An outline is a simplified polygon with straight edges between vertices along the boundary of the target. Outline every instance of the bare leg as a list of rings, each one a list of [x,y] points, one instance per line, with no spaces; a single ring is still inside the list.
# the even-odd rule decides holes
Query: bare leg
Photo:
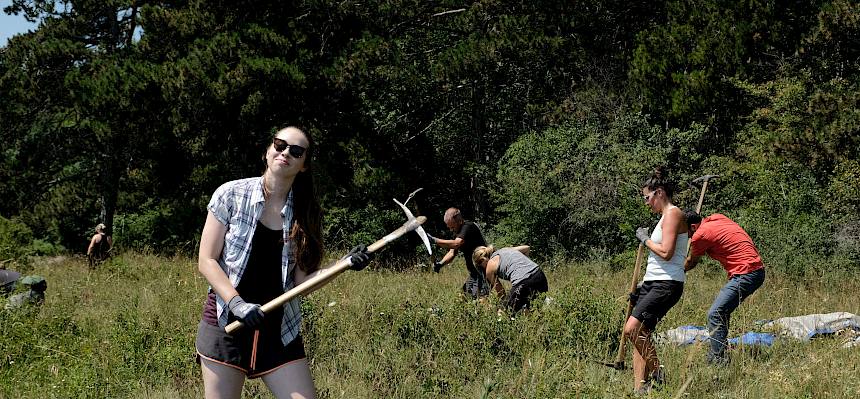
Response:
[[[639,320],[631,316],[625,325],[624,332],[625,337],[630,340],[633,347],[633,359],[634,389],[639,390],[642,386],[642,382],[645,381],[646,377],[659,368],[659,360],[654,346],[650,339],[651,331],[646,328]]]
[[[206,399],[240,399],[243,386],[245,379],[245,374],[239,370],[234,368],[204,359],[201,359],[202,374],[204,385],[204,393]]]
[[[311,399],[315,398],[315,388],[310,370],[306,359],[301,359],[292,362],[262,377],[263,380],[277,399]]]

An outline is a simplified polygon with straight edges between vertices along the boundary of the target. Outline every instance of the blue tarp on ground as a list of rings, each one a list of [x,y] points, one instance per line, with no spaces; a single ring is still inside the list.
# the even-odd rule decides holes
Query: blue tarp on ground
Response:
[[[765,322],[762,327],[774,332],[748,332],[738,337],[728,339],[731,345],[748,345],[771,346],[777,338],[792,338],[804,341],[808,341],[813,338],[831,335],[845,331],[850,331],[854,334],[860,333],[860,317],[848,312],[836,312],[825,314],[813,314],[782,318]],[[701,326],[687,325],[668,330],[657,335],[657,342],[679,345],[688,345],[697,342],[706,342],[710,337],[706,328]],[[860,346],[860,338],[850,337],[851,342],[843,347]]]
[[[748,332],[736,338],[732,338],[728,340],[729,344],[734,345],[741,345],[764,346],[772,346],[776,338],[775,334],[766,333],[762,333]]]

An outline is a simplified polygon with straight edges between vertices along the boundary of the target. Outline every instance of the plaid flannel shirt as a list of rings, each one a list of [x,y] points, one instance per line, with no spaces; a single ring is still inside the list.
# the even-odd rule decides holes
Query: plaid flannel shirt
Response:
[[[218,262],[234,287],[237,287],[246,268],[251,250],[251,243],[258,221],[262,214],[265,202],[262,176],[226,182],[216,190],[206,208],[227,228],[223,250]],[[285,292],[294,287],[293,272],[295,262],[294,253],[294,245],[288,237],[293,219],[293,201],[291,191],[281,213],[283,220],[283,231],[284,245],[282,255],[282,283]],[[301,322],[300,298],[297,297],[283,305],[284,314],[281,327],[281,337],[284,345],[288,344],[299,334]],[[218,324],[222,327],[226,327],[229,313],[225,300],[216,294]]]

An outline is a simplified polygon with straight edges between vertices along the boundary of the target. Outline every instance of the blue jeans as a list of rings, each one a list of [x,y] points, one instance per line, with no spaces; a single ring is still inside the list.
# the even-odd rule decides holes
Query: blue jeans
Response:
[[[764,268],[745,274],[733,276],[722,288],[713,303],[708,313],[708,329],[710,333],[710,350],[707,358],[709,362],[726,362],[725,354],[729,324],[731,314],[740,304],[744,299],[756,291],[763,283],[765,279],[765,270]]]

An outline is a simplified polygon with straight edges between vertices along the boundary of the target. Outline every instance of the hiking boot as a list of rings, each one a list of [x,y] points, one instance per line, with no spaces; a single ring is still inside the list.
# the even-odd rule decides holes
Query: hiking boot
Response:
[[[729,363],[729,359],[728,356],[722,355],[723,356],[717,355],[713,355],[709,353],[707,357],[707,363],[712,366],[721,367],[727,367]]]
[[[651,386],[647,381],[643,380],[639,382],[641,384],[640,388],[636,389],[633,390],[633,395],[637,397],[641,397],[648,396],[650,393],[652,387]]]
[[[658,388],[665,383],[665,375],[664,366],[660,365],[658,369],[653,371],[648,379],[648,380],[653,388]]]

